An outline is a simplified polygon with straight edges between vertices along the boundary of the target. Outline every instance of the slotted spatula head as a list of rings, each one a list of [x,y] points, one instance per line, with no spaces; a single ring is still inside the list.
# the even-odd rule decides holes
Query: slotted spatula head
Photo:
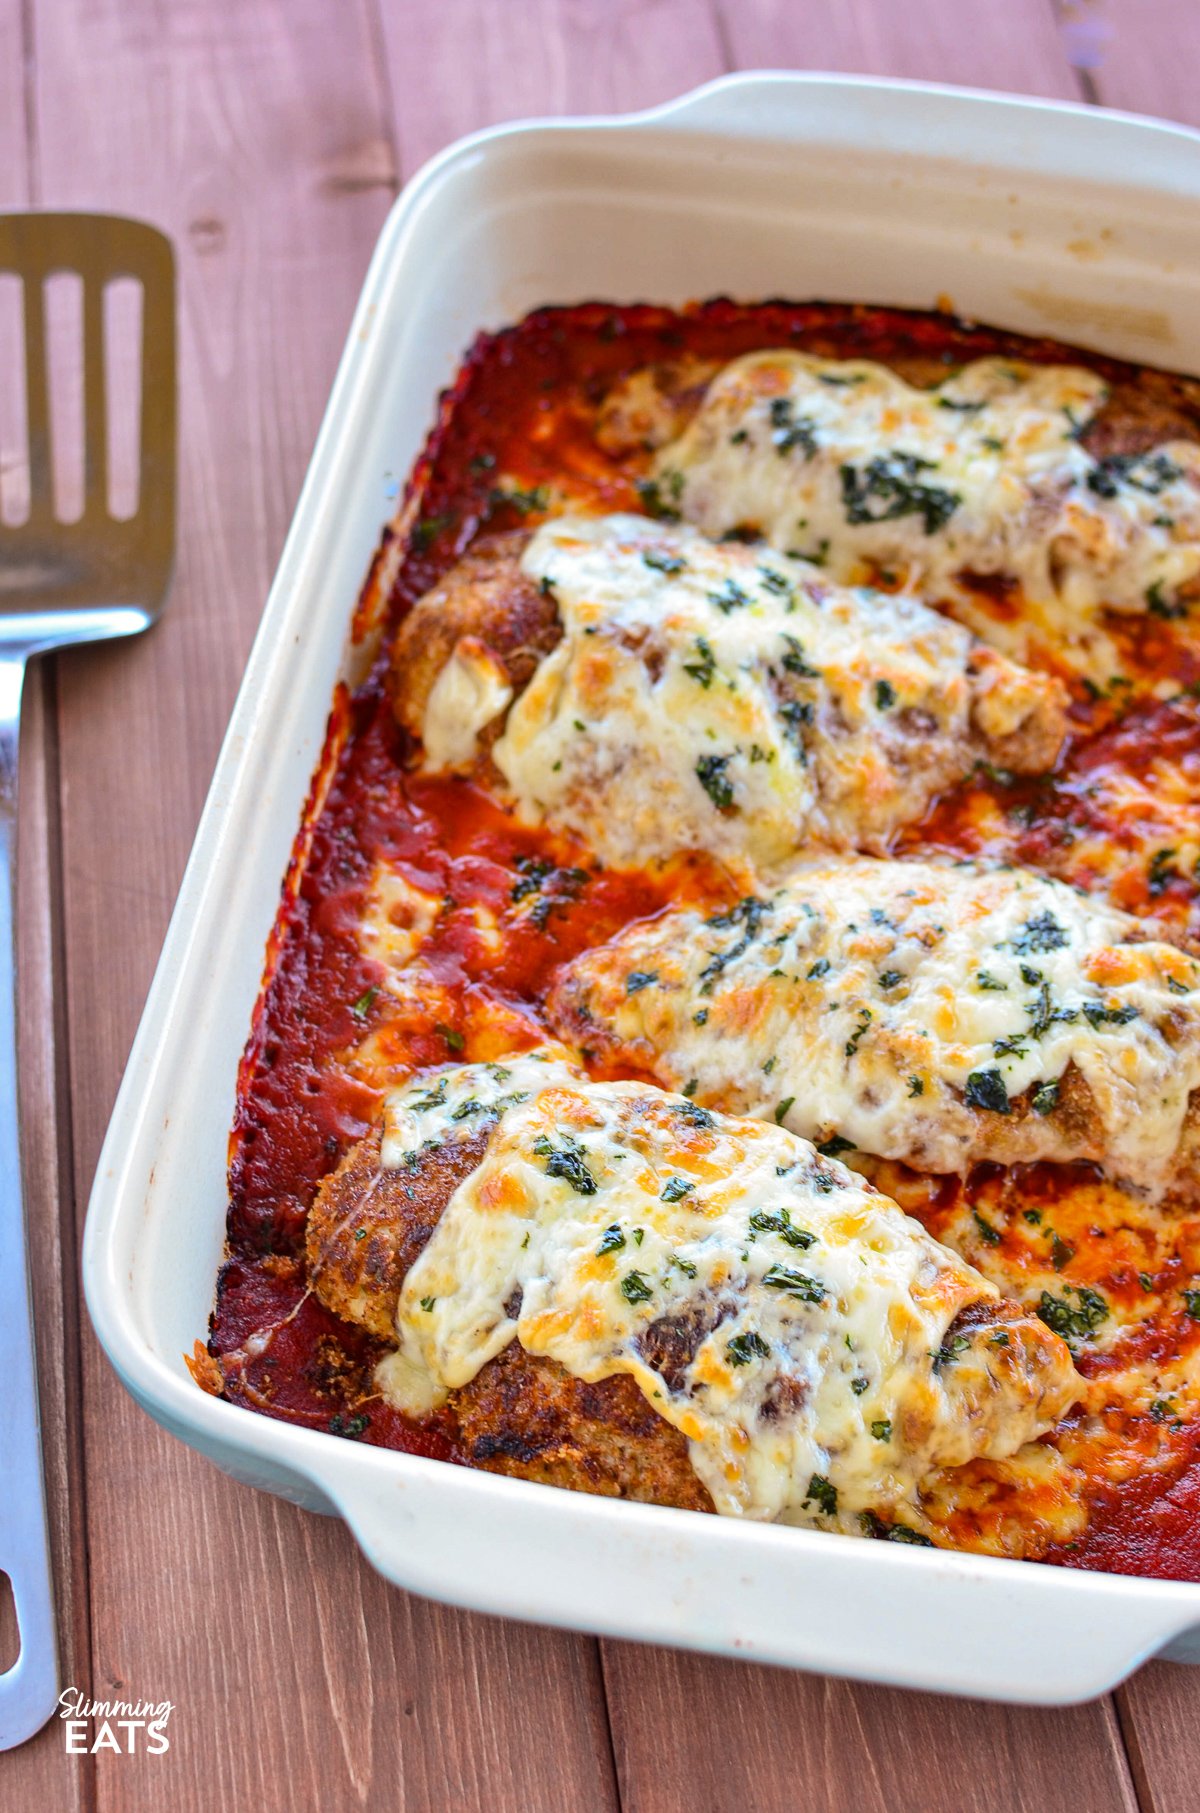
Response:
[[[160,611],[170,578],[174,551],[176,470],[175,280],[173,251],[164,235],[144,223],[113,216],[76,213],[0,214],[0,274],[16,275],[23,287],[29,510],[23,523],[0,522],[0,643],[35,649],[132,633],[148,626]],[[46,281],[64,272],[79,277],[82,286],[83,510],[76,521],[64,522],[54,515]],[[109,498],[110,421],[115,392],[105,360],[105,290],[120,279],[132,279],[142,291],[139,486],[136,511],[124,521],[111,514]]]
[[[19,1637],[18,1658],[0,1674],[0,1751],[25,1741],[52,1715],[58,1694],[53,1597],[39,1426],[18,1120],[14,950],[19,709],[27,657],[66,644],[129,634],[150,625],[165,599],[173,557],[175,497],[175,331],[173,255],[161,233],[133,221],[85,215],[0,215],[0,277],[15,275],[21,283],[26,402],[25,446],[16,450],[16,465],[28,467],[28,508],[19,524],[0,519],[0,1381],[0,1444],[4,1473],[0,1502],[0,1567],[11,1590]],[[62,273],[78,278],[82,344],[67,349],[67,363],[83,373],[82,508],[73,521],[55,505],[54,470],[68,450],[51,445],[51,420],[70,420],[51,408],[53,386],[48,364],[47,286]],[[121,279],[132,279],[142,291],[140,361],[124,361],[119,381],[128,387],[141,366],[137,509],[124,518],[113,507],[108,480],[109,433],[114,405],[125,395],[106,363],[106,288]],[[16,396],[6,365],[0,372],[0,404]]]

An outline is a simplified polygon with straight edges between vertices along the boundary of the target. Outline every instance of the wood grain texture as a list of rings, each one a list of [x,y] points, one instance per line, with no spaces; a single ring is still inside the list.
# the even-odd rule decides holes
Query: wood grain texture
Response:
[[[18,874],[18,1031],[23,1164],[38,1356],[39,1390],[62,1680],[89,1678],[88,1600],[81,1475],[78,1380],[80,1316],[68,1191],[60,1174],[60,1102],[66,1106],[65,1042],[59,1039],[65,1001],[59,988],[57,895],[58,809],[53,706],[53,663],[32,667],[26,685],[22,724]],[[18,0],[0,0],[0,209],[28,207],[34,192],[26,153],[30,125],[25,108],[25,81],[30,49],[26,17]],[[76,1809],[86,1803],[88,1769],[68,1759],[57,1719],[21,1749],[0,1758],[0,1806]],[[19,346],[0,345],[0,384],[7,383]],[[0,453],[7,461],[23,460],[23,449],[11,445]]]
[[[434,152],[464,133],[517,117],[634,110],[658,104],[726,71],[716,0],[521,0],[521,4],[498,4],[494,0],[379,0],[382,40],[389,70],[397,146],[405,179]]]
[[[1086,1708],[1038,1712],[880,1689],[677,1652],[606,1644],[606,1678],[614,1720],[614,1748],[625,1813],[729,1813],[749,1807],[759,1813],[990,1813],[1043,1813],[1068,1801],[1093,1813],[1133,1813],[1137,1802],[1118,1760],[1120,1747],[1110,1702]]]
[[[1081,63],[1086,65],[1097,99],[1105,106],[1154,115],[1200,127],[1200,84],[1196,81],[1200,52],[1200,8],[1183,0],[1060,0],[1064,27]]]
[[[930,0],[908,6],[875,0],[717,0],[731,59],[738,67],[799,68],[909,78],[1070,99],[1079,99],[1079,90],[1059,36],[1049,0]]]
[[[63,856],[76,1174],[85,1193],[252,632],[273,569],[373,241],[392,193],[392,160],[369,16],[362,2],[204,0],[39,0],[36,69],[41,180],[52,204],[125,209],[164,226],[180,253],[182,454],[178,575],[163,625],[138,643],[80,654],[63,664],[60,702]],[[98,1755],[94,1788],[99,1808],[236,1809],[294,1804],[344,1808],[377,1800],[415,1810],[456,1806],[607,1808],[614,1794],[595,1644],[411,1602],[383,1586],[342,1530],[234,1486],[149,1424],[120,1389],[89,1335],[84,1355],[88,1530],[94,1635],[91,1694],[172,1700],[171,1751],[164,1757]]]
[[[1078,91],[1048,0],[919,0],[477,0],[25,0],[0,0],[0,206],[22,201],[127,209],[164,225],[181,255],[182,448],[180,569],[166,621],[141,643],[73,656],[31,687],[24,753],[22,1035],[30,1186],[40,1204],[85,1194],[222,732],[375,233],[397,181],[457,134],[521,114],[627,110],[665,99],[734,65],[844,69],[1070,96]],[[65,1675],[90,1692],[175,1700],[170,1756],[68,1764],[58,1728],[0,1762],[0,1808],[232,1809],[321,1806],[602,1812],[620,1800],[640,1813],[719,1813],[804,1807],[815,1813],[1021,1813],[1069,1799],[1097,1813],[1136,1806],[1112,1703],[1043,1714],[910,1695],[621,1644],[591,1642],[455,1612],[395,1592],[368,1569],[344,1528],[233,1485],[150,1425],[124,1396],[87,1333],[80,1396],[74,1268],[51,1213],[38,1220],[34,1260]],[[1113,48],[1092,79],[1109,103],[1193,118],[1197,15],[1181,0],[1112,0]],[[1142,1808],[1162,1813],[1191,1809],[1200,1672],[1155,1664],[1117,1697]],[[32,52],[36,165],[24,163],[26,51]],[[62,886],[63,926],[49,914]]]

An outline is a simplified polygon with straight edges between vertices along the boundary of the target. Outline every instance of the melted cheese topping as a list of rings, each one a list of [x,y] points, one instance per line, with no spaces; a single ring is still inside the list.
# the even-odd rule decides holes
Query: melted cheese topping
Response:
[[[840,1138],[863,1150],[937,1172],[964,1172],[981,1157],[1015,1160],[1094,1158],[1144,1188],[1161,1188],[1169,1177],[1193,1090],[1200,1088],[1200,965],[1172,945],[1137,942],[1138,922],[1055,881],[1017,870],[860,858],[798,868],[777,891],[707,919],[694,910],[670,913],[575,961],[561,983],[557,1006],[587,1027],[603,1027],[640,1056],[648,1049],[657,1075],[731,1111],[776,1118],[803,1135]],[[1069,1071],[1078,1072],[1091,1097],[1083,1117],[1067,1091]]]
[[[882,849],[897,826],[918,816],[936,791],[966,772],[982,744],[971,723],[974,706],[981,736],[1009,736],[1031,716],[1050,719],[1048,758],[1057,746],[1057,697],[1052,683],[1009,666],[983,672],[991,656],[958,627],[910,598],[830,587],[813,568],[768,551],[710,543],[702,535],[633,516],[555,519],[536,531],[522,559],[524,573],[555,598],[564,633],[512,709],[492,756],[526,820],[570,827],[612,864],[637,864],[695,846],[771,864],[785,860],[805,838]]]
[[[1098,681],[1114,673],[1116,655],[1099,622],[1102,612],[1182,614],[1180,591],[1200,580],[1200,445],[1176,441],[1137,457],[1093,458],[1079,438],[1108,398],[1104,380],[1081,367],[1029,365],[996,357],[975,361],[931,390],[916,389],[881,365],[774,351],[741,357],[718,374],[686,432],[659,455],[657,481],[664,502],[713,536],[750,526],[774,545],[820,561],[838,580],[855,580],[886,568],[924,597],[946,603],[985,639],[1017,656],[1049,648]],[[1022,608],[989,608],[986,593],[963,582],[964,573],[1017,584]]]
[[[427,1246],[406,1275],[397,1312],[398,1352],[379,1367],[378,1384],[402,1410],[421,1415],[448,1390],[465,1385],[513,1339],[587,1381],[628,1372],[659,1413],[687,1436],[696,1473],[723,1514],[817,1522],[905,1506],[916,1516],[915,1485],[932,1468],[1012,1453],[1065,1410],[1079,1388],[1064,1346],[1039,1324],[998,1320],[987,1310],[1000,1293],[863,1180],[782,1129],[723,1118],[648,1086],[588,1083],[548,1051],[494,1066],[468,1066],[399,1091],[387,1101],[382,1162],[394,1168],[417,1164],[422,1149],[494,1120],[483,1162],[456,1188]],[[971,1327],[942,1350],[950,1324],[966,1305],[980,1305]]]
[[[384,983],[389,983],[417,954],[433,927],[440,907],[440,897],[416,887],[395,869],[382,862],[377,862],[372,872],[363,906],[356,926],[357,940],[365,958],[382,966]]]
[[[430,691],[422,725],[425,765],[434,770],[468,767],[477,756],[479,733],[497,717],[511,701],[513,690],[505,668],[496,655],[475,637],[461,637]]]

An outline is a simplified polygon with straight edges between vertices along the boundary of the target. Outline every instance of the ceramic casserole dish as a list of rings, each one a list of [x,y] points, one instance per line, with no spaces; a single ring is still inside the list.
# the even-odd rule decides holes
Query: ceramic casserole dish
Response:
[[[98,1168],[84,1241],[84,1289],[98,1336],[128,1390],[157,1421],[240,1480],[347,1521],[373,1565],[404,1588],[498,1614],[904,1685],[1048,1705],[1099,1694],[1153,1653],[1200,1661],[1200,1587],[869,1542],[574,1494],[343,1441],[242,1410],[196,1389],[182,1357],[206,1328],[225,1233],[227,1145],[238,1067],[261,982],[262,956],[338,680],[355,669],[348,631],[355,600],[394,502],[394,480],[417,456],[442,387],[476,332],[513,321],[538,304],[589,300],[679,302],[708,296],[830,298],[928,308],[946,296],[960,312],[1025,333],[1055,335],[1146,364],[1200,372],[1200,136],[1155,122],[1003,97],[808,74],[729,77],[646,115],[509,126],[462,141],[431,163],[396,202],[371,265],[326,416],[237,704]]]

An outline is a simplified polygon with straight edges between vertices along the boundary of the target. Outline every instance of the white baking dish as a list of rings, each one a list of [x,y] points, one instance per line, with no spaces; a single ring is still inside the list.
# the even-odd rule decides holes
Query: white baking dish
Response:
[[[585,1497],[360,1446],[265,1418],[207,1397],[190,1382],[181,1355],[206,1328],[224,1235],[226,1145],[238,1063],[259,986],[262,954],[346,647],[348,617],[401,476],[421,447],[436,397],[472,336],[544,302],[786,296],[928,306],[947,294],[959,310],[1022,331],[1059,333],[1141,361],[1200,371],[1200,135],[1140,120],[995,96],[819,76],[766,74],[730,78],[640,117],[508,126],[459,143],[428,166],[395,205],[376,253],[236,708],[99,1165],[83,1247],[86,1296],[100,1339],[129,1390],[157,1420],[237,1477],[312,1508],[343,1514],[378,1569],[413,1590],[497,1613],[946,1691],[1054,1704],[1097,1694],[1160,1649],[1200,1660],[1200,1586],[1127,1579],[859,1541]]]

